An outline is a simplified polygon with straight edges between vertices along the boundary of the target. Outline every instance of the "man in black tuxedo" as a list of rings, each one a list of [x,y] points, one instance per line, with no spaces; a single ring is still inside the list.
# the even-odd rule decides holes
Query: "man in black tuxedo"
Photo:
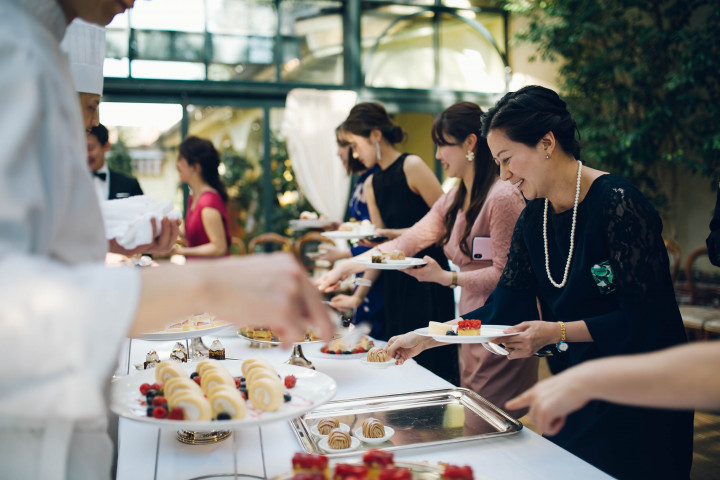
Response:
[[[88,164],[93,176],[93,182],[100,201],[124,198],[144,194],[138,182],[135,178],[110,169],[108,167],[105,160],[105,156],[110,148],[108,130],[101,124],[91,128],[87,135]]]

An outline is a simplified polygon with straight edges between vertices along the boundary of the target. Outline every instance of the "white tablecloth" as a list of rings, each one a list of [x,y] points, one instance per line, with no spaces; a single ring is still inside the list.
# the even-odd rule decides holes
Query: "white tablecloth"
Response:
[[[235,431],[229,439],[214,445],[192,447],[175,440],[176,430],[162,428],[120,418],[119,431],[117,480],[157,479],[164,480],[188,479],[205,475],[237,472],[248,475],[271,477],[291,470],[291,456],[302,449],[287,421]],[[443,447],[423,448],[395,451],[396,459],[408,461],[424,461],[471,465],[477,479],[552,479],[607,479],[611,477],[531,431],[523,428],[519,433],[500,438],[484,439]],[[311,348],[306,348],[306,357],[312,361],[317,370],[331,376],[339,385],[335,399],[358,398],[366,396],[447,388],[450,384],[411,361],[402,366],[379,370],[366,368],[357,360],[339,360],[320,358],[310,353]],[[289,356],[289,351],[279,349],[251,349],[245,340],[235,337],[221,337],[227,357],[243,359],[262,356],[277,364],[284,362]],[[150,348],[155,349],[165,360],[175,342],[151,342],[132,340],[131,364],[141,363]],[[127,348],[119,361],[118,374],[124,374],[127,367]],[[206,337],[204,342],[209,345],[214,338]]]

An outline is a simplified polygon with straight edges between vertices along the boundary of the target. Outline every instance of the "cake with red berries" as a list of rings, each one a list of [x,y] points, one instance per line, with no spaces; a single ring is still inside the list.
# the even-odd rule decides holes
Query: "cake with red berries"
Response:
[[[368,470],[366,466],[362,465],[344,464],[337,464],[335,467],[334,474],[332,478],[334,480],[339,480],[362,479],[367,477]]]
[[[457,334],[461,336],[466,335],[480,335],[481,325],[481,320],[462,320],[458,322]]]
[[[365,452],[363,456],[363,464],[367,467],[368,471],[367,479],[377,479],[381,471],[385,468],[394,466],[394,453],[376,449],[372,449]]]
[[[473,476],[472,467],[465,465],[466,466],[447,465],[446,464],[441,480],[473,480]]]
[[[378,476],[378,480],[412,480],[412,473],[409,469],[405,468],[399,468],[392,466],[383,469]]]
[[[326,478],[328,474],[328,458],[325,456],[320,454],[306,453],[295,453],[292,459],[292,465],[293,473],[297,475],[300,474],[318,474]]]

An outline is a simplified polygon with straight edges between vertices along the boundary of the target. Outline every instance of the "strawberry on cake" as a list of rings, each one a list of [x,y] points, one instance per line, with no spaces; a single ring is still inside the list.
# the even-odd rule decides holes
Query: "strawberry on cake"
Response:
[[[481,320],[462,320],[458,322],[457,334],[462,336],[463,335],[480,335],[481,325]]]

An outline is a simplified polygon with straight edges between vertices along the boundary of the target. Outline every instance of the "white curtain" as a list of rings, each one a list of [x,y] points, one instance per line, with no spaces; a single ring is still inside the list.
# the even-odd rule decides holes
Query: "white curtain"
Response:
[[[346,210],[350,184],[350,180],[337,154],[337,147],[335,137],[335,128],[344,121],[357,99],[357,93],[350,91],[334,91],[307,89],[293,89],[287,96],[285,112],[282,127],[282,134],[286,139],[291,163],[299,185],[303,193],[318,213],[331,220],[342,221]]]

